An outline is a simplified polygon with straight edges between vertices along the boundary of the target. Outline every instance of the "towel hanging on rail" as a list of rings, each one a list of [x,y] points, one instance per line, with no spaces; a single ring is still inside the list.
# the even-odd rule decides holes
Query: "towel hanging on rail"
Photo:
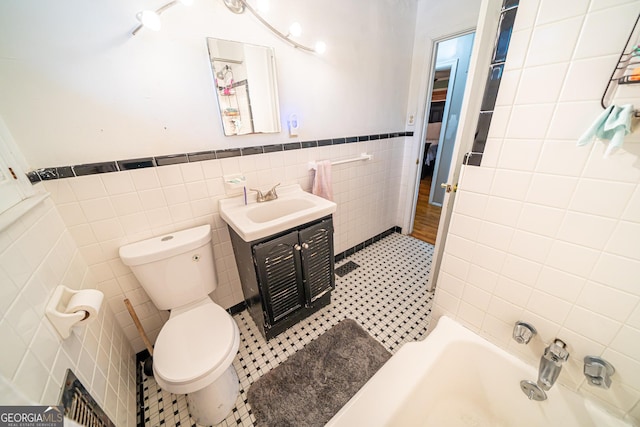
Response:
[[[598,139],[604,142],[609,140],[604,156],[605,159],[616,150],[622,146],[625,136],[631,132],[631,119],[634,113],[634,107],[630,104],[626,104],[622,106],[611,105],[604,110],[582,136],[578,140],[577,145],[582,146],[586,145]]]
[[[331,168],[332,164],[330,160],[316,162],[316,168],[312,186],[312,193],[328,200],[333,201],[332,178]]]

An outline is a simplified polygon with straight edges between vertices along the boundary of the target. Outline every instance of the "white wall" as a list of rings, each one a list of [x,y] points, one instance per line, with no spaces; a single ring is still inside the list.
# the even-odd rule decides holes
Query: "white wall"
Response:
[[[74,289],[95,288],[97,284],[52,201],[47,199],[0,234],[0,341],[3,347],[0,357],[0,382],[4,383],[0,397],[1,404],[33,404],[58,405],[67,368],[72,370],[102,408],[116,425],[136,425],[135,356],[129,343],[108,304],[104,305],[97,319],[82,330],[82,336],[74,335],[63,341],[44,315],[44,309],[57,285],[63,284]]]
[[[156,155],[288,142],[287,134],[223,137],[205,38],[210,37],[274,46],[277,64],[282,126],[286,130],[286,117],[295,112],[301,124],[299,140],[399,131],[404,128],[416,6],[415,0],[370,2],[366,0],[292,1],[273,1],[266,18],[285,33],[291,22],[298,20],[303,28],[302,42],[312,46],[316,38],[327,42],[327,53],[319,56],[295,49],[278,39],[249,14],[235,15],[226,8],[221,0],[198,0],[189,8],[178,4],[162,14],[163,29],[158,33],[144,29],[134,37],[129,34],[137,24],[135,16],[139,10],[159,7],[164,1],[118,0],[96,4],[71,0],[55,1],[11,0],[0,3],[0,112],[32,167],[59,166]]]
[[[557,336],[567,342],[572,357],[561,373],[560,382],[609,405],[618,412],[640,420],[640,289],[637,285],[640,274],[640,136],[637,132],[626,139],[624,148],[607,160],[603,159],[603,143],[577,148],[576,140],[602,110],[598,101],[640,8],[639,1],[579,1],[563,4],[550,0],[522,0],[520,5],[482,166],[465,168],[458,194],[437,287],[434,315],[449,315],[536,366],[544,348]],[[600,355],[617,367],[611,391],[601,390],[587,385],[582,374],[582,360],[585,355]],[[540,333],[526,348],[511,340],[511,329],[516,319],[530,321]],[[640,87],[626,87],[616,93],[620,103],[631,101],[640,106]]]

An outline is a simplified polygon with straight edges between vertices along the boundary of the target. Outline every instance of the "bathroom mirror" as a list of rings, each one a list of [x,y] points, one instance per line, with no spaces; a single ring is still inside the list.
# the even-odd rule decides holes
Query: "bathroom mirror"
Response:
[[[277,133],[281,131],[276,75],[275,58],[273,48],[232,41],[211,38],[207,38],[207,42],[214,84],[218,101],[225,136],[254,134],[259,133]]]

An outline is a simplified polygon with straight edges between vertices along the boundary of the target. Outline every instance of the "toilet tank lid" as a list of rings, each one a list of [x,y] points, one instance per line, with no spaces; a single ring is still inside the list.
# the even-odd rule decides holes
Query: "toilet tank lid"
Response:
[[[160,236],[130,244],[120,247],[119,252],[120,257],[125,265],[134,266],[161,260],[193,250],[211,241],[211,228],[209,224]]]

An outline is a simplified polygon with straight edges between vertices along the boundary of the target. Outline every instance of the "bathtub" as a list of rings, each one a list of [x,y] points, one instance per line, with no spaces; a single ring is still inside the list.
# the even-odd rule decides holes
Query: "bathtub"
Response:
[[[378,426],[421,426],[454,427],[460,426],[489,427],[515,426],[522,427],[558,426],[569,427],[618,427],[630,425],[608,413],[601,407],[557,383],[547,394],[548,399],[542,402],[530,401],[520,389],[520,380],[537,380],[536,369],[482,338],[444,315],[435,328],[425,340],[405,344],[328,423],[329,427]]]

